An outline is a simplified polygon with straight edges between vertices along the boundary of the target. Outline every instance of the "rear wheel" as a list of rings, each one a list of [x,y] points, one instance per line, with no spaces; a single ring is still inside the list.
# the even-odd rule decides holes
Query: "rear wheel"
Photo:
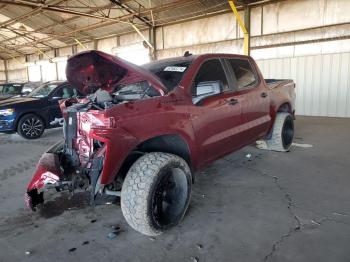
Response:
[[[121,206],[123,214],[129,225],[136,230],[146,235],[153,236],[161,234],[165,230],[171,228],[180,222],[186,211],[190,201],[192,180],[191,177],[191,171],[185,160],[175,155],[157,152],[147,154],[139,158],[131,167],[126,177],[122,188],[121,197]]]
[[[277,113],[274,124],[272,132],[270,139],[265,140],[266,144],[266,149],[272,150],[275,151],[286,152],[290,150],[293,141],[294,133],[294,123],[293,116],[289,113],[283,112],[279,112],[281,113]]]
[[[28,114],[24,116],[19,120],[17,131],[23,137],[27,139],[35,139],[40,137],[43,133],[45,128],[43,120],[38,116],[34,114]]]

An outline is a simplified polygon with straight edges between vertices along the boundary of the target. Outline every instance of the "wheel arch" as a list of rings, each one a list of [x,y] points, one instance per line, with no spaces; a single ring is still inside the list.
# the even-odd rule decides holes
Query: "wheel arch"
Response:
[[[292,110],[292,106],[291,106],[290,102],[285,102],[281,104],[278,108],[276,112],[286,112],[292,114],[293,114]]]
[[[284,101],[280,103],[279,106],[272,106],[271,109],[271,120],[272,120],[270,125],[269,130],[266,136],[267,137],[271,137],[272,132],[273,128],[277,113],[284,112],[292,114],[294,118],[294,114],[291,103],[288,101]]]
[[[185,160],[190,167],[192,166],[191,154],[189,146],[185,139],[181,135],[175,134],[166,134],[162,135],[156,136],[145,140],[138,145],[137,149],[142,152],[161,152],[174,154],[179,156]]]
[[[118,173],[118,176],[121,175],[125,177],[127,172],[134,162],[141,156],[146,153],[155,152],[161,152],[173,154],[178,156],[184,159],[187,163],[192,172],[193,170],[193,162],[191,150],[189,143],[187,142],[185,138],[178,134],[163,134],[150,137],[139,142],[133,150],[131,150],[120,166]],[[194,176],[192,173],[192,178],[194,182]]]

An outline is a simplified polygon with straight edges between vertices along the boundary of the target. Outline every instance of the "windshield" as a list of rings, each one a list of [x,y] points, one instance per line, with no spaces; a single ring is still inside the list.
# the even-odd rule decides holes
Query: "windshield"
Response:
[[[7,85],[2,85],[0,86],[0,90],[2,90],[2,93],[5,94],[21,94],[22,89],[22,85],[18,84],[5,84]]]
[[[147,81],[143,81],[139,82],[125,85],[122,85],[118,87],[118,91],[113,94],[117,96],[117,99],[126,100],[128,100],[127,96],[130,95],[129,98],[133,97],[135,99],[140,99],[148,97],[158,96],[159,92],[152,87]]]
[[[166,62],[153,63],[142,66],[146,69],[150,71],[158,77],[159,77],[161,81],[164,85],[169,91],[173,90],[180,82],[191,63],[191,61],[170,61]]]
[[[28,95],[28,97],[32,97],[41,98],[46,97],[60,84],[58,83],[47,83],[42,85],[33,91]]]

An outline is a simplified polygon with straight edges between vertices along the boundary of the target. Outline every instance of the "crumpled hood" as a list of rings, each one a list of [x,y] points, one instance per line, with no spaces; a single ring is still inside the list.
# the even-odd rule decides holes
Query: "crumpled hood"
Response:
[[[116,57],[100,51],[91,50],[79,53],[68,59],[67,63],[66,72],[67,80],[75,86],[81,93],[85,95],[93,93],[99,88],[107,91],[111,93],[117,91],[116,86],[122,84],[133,83],[146,80],[163,95],[167,91],[166,89],[157,76],[143,68]]]

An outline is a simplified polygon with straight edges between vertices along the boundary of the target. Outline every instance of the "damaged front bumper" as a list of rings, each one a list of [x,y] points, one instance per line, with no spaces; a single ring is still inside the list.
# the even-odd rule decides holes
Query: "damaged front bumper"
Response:
[[[86,190],[90,189],[91,195],[91,204],[93,205],[97,193],[104,194],[117,194],[104,189],[109,185],[113,184],[118,175],[119,169],[131,150],[138,144],[138,140],[123,128],[117,127],[111,124],[111,118],[100,115],[100,111],[82,112],[75,112],[71,110],[67,114],[68,121],[65,130],[65,140],[59,142],[49,149],[40,159],[32,179],[29,184],[25,196],[25,201],[28,207],[34,210],[38,205],[43,203],[43,190],[53,188],[60,192],[66,190],[73,192],[76,190]]]
[[[90,158],[85,167],[79,166],[71,166],[67,160],[67,155],[64,149],[64,141],[60,141],[43,154],[37,165],[35,172],[27,188],[24,198],[27,207],[34,211],[38,205],[43,204],[44,200],[43,194],[45,190],[54,189],[58,192],[65,191],[69,191],[73,193],[76,190],[81,190],[86,191],[90,187],[95,190],[91,190],[91,197],[94,201],[95,197],[96,184],[102,169],[105,151],[105,147],[99,148]]]
[[[27,188],[27,192],[25,194],[25,203],[30,209],[35,210],[36,206],[44,202],[42,191],[46,188],[51,187],[56,187],[62,185],[63,181],[63,174],[60,167],[60,163],[59,156],[57,152],[63,147],[64,142],[60,141],[49,149],[46,153],[43,154],[38,163],[34,174]]]

